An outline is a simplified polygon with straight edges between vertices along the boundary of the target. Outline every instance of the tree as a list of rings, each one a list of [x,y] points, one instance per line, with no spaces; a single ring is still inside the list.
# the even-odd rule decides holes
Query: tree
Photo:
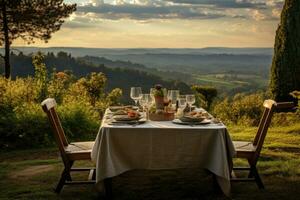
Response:
[[[214,99],[217,95],[217,89],[213,87],[209,86],[202,86],[194,85],[193,87],[192,85],[192,90],[194,90],[197,94],[199,100],[201,101],[202,107],[204,106],[205,108],[209,110]]]
[[[4,44],[5,48],[5,55],[3,56],[5,63],[5,77],[8,78],[10,77],[10,46],[15,39],[20,38],[24,40],[29,43],[33,43],[35,39],[40,39],[46,42],[51,38],[51,34],[59,30],[64,20],[62,19],[67,17],[76,10],[76,4],[67,4],[63,3],[63,0],[12,0],[0,0],[0,27],[0,45]]]
[[[276,34],[273,60],[271,70],[270,90],[273,96],[276,101],[289,101],[294,100],[292,96],[288,94],[295,90],[300,90],[300,0],[286,0],[283,9],[281,16],[281,22],[277,30]]]

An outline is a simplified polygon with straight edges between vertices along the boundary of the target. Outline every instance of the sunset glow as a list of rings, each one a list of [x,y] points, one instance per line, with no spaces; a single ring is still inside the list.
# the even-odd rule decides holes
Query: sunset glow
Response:
[[[67,3],[77,3],[77,11],[70,16],[62,26],[61,30],[53,34],[52,39],[47,43],[39,41],[30,45],[43,47],[54,46],[114,48],[194,48],[223,46],[228,47],[273,47],[275,32],[278,25],[283,0],[95,0],[91,1],[87,0],[68,0]],[[27,46],[26,42],[17,39],[12,45],[21,46]]]

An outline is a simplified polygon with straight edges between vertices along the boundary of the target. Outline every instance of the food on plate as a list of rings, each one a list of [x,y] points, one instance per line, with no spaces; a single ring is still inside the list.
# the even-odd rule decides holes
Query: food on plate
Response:
[[[127,113],[128,117],[133,118],[138,118],[140,115],[138,111],[130,110],[131,111],[127,111]]]
[[[127,115],[127,111],[125,110],[118,110],[114,112],[113,115]]]
[[[206,111],[194,111],[187,113],[179,119],[183,122],[200,122],[211,117],[210,116]]]

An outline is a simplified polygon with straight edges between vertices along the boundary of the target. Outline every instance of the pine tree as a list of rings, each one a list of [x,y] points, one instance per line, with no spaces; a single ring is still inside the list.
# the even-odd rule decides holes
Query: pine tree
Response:
[[[5,63],[5,77],[8,78],[10,77],[10,46],[13,40],[20,38],[30,43],[32,43],[36,37],[46,42],[51,38],[51,34],[59,30],[63,22],[63,18],[68,17],[76,8],[76,4],[64,4],[62,0],[0,0],[0,45],[4,44],[5,48],[5,55],[3,56]]]
[[[293,100],[293,97],[288,94],[295,90],[300,90],[300,0],[286,0],[283,9],[281,16],[281,22],[277,30],[276,34],[273,60],[271,70],[270,90],[273,96],[276,101],[288,101]]]

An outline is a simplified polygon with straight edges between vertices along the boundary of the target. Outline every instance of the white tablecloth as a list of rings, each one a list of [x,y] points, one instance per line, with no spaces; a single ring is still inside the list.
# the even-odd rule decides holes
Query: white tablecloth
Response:
[[[230,166],[232,166],[232,158],[235,153],[234,147],[224,124],[214,124],[191,126],[173,124],[171,121],[163,122],[159,122],[149,121],[143,124],[137,126],[127,125],[109,125],[104,115],[104,119],[97,135],[91,155],[92,159],[96,164],[96,182],[101,184],[103,179],[113,177],[130,170],[139,169],[167,169],[190,168],[203,168],[207,169],[216,175],[218,183],[225,195],[230,196]]]

